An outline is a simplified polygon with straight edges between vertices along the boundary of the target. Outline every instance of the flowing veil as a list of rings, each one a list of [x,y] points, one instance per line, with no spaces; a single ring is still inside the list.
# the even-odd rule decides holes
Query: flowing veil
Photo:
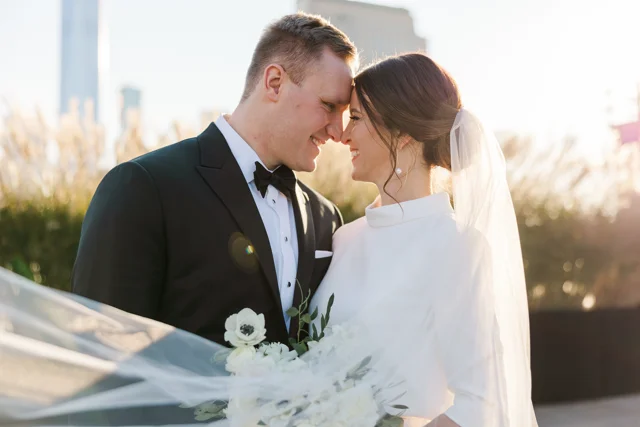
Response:
[[[457,227],[462,233],[473,231],[481,236],[482,242],[470,245],[472,264],[480,264],[491,300],[484,308],[493,311],[497,327],[500,358],[496,373],[498,400],[503,411],[504,422],[496,425],[517,426],[537,426],[531,398],[530,343],[528,304],[520,241],[514,208],[506,177],[506,168],[504,156],[496,138],[473,113],[463,108],[457,115],[451,134],[452,185]]]
[[[261,425],[266,416],[272,425],[293,426],[323,425],[319,413],[339,413],[346,422],[334,425],[373,426],[385,412],[402,415],[403,395],[402,382],[396,381],[396,370],[408,355],[419,355],[421,343],[415,337],[433,321],[434,313],[460,333],[447,337],[450,345],[460,340],[476,344],[488,334],[493,339],[480,343],[477,367],[460,362],[460,369],[446,374],[452,378],[483,376],[483,410],[473,414],[473,422],[461,427],[536,427],[531,398],[528,312],[520,246],[514,210],[506,180],[504,159],[497,141],[471,112],[460,110],[451,133],[452,174],[456,223],[463,245],[452,246],[456,257],[469,267],[456,270],[455,276],[436,276],[432,279],[466,283],[469,291],[452,294],[461,307],[472,307],[478,320],[474,325],[458,324],[456,313],[426,309],[430,296],[426,287],[415,283],[390,286],[389,294],[363,304],[348,325],[338,325],[323,345],[315,346],[302,356],[303,368],[288,370],[259,369],[252,375],[230,376],[220,355],[229,354],[224,343],[214,343],[193,334],[74,295],[41,286],[0,268],[0,425],[148,426],[153,425],[195,426],[200,425],[232,426]],[[211,416],[209,409],[230,400],[242,408],[232,421]],[[375,417],[363,418],[367,403],[353,390],[366,391],[377,401]],[[476,397],[455,396],[454,404]]]

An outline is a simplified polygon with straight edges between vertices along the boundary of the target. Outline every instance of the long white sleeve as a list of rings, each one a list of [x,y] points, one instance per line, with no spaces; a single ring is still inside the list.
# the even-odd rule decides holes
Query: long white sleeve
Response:
[[[469,240],[463,239],[459,245],[455,245],[450,257],[452,265],[442,265],[444,279],[439,294],[438,300],[434,302],[434,323],[438,355],[444,370],[448,388],[454,395],[453,405],[444,413],[461,427],[503,427],[503,408],[499,408],[501,401],[500,397],[504,377],[498,327],[493,306],[492,289],[489,282],[491,275],[487,254],[469,251],[466,244]],[[470,247],[478,248],[477,244]]]

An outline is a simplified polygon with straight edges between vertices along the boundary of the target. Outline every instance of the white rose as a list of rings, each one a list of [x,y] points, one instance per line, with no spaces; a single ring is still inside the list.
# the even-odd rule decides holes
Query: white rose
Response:
[[[281,363],[277,366],[279,367],[281,372],[288,373],[298,371],[308,366],[307,365],[303,360],[302,360],[298,358],[292,360],[285,363]]]
[[[230,427],[238,427],[257,426],[260,420],[256,399],[231,399],[223,413],[227,416]]]
[[[341,395],[336,413],[339,420],[347,425],[355,426],[360,425],[364,426],[375,425],[379,417],[378,412],[378,406],[376,402],[371,387],[360,385],[345,391]]]
[[[256,354],[254,358],[243,366],[241,374],[244,376],[262,376],[267,374],[273,370],[277,363],[271,358],[265,356],[261,354]]]
[[[327,413],[331,413],[329,409],[326,408],[321,405],[313,405],[304,412],[304,418],[299,419],[293,422],[295,427],[315,427],[324,426],[326,422],[326,414],[322,410],[324,409]]]
[[[297,427],[318,427],[324,425],[324,418],[317,416],[312,416],[314,417],[299,420],[295,422],[294,421],[294,426]]]
[[[356,386],[356,383],[354,379],[347,379],[339,382],[340,385],[342,390],[347,390],[352,388]]]
[[[225,369],[229,372],[233,374],[237,374],[243,371],[248,364],[250,364],[256,355],[256,350],[254,347],[246,346],[235,348],[227,357]]]
[[[249,308],[245,308],[238,313],[231,316],[226,320],[225,325],[226,331],[223,338],[235,347],[248,346],[255,346],[264,340],[266,336],[265,319],[263,314],[257,314]]]
[[[269,427],[287,427],[290,423],[291,419],[294,415],[296,411],[296,407],[289,402],[283,403],[271,402],[260,407],[260,417]]]

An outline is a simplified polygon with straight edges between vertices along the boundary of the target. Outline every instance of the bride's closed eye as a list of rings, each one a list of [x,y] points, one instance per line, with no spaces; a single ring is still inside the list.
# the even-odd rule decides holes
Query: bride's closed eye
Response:
[[[348,117],[351,119],[349,120],[356,121],[360,120],[360,117],[359,117],[352,115]]]

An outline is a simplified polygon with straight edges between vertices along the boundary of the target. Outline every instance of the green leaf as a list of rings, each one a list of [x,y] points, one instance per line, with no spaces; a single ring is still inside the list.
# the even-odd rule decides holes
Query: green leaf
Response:
[[[329,300],[328,305],[327,313],[329,313],[334,303],[335,295],[336,294],[332,294]]]
[[[293,307],[290,307],[286,312],[287,315],[293,318],[299,315],[299,312],[297,308]]]
[[[315,320],[317,318],[318,314],[318,307],[316,307],[314,311],[311,315],[311,320]]]
[[[360,364],[357,369],[358,370],[359,370],[367,366],[370,362],[372,358],[371,356],[367,356],[367,357],[363,359],[360,363]]]
[[[321,329],[323,332],[327,325],[327,321],[325,315],[322,315],[321,318]]]
[[[297,343],[293,344],[293,346],[294,350],[298,353],[298,356],[300,356],[308,351],[306,344],[302,343]]]
[[[392,405],[392,408],[403,410],[408,410],[409,408],[407,406],[399,404],[395,404],[397,405]]]
[[[313,337],[313,341],[318,341],[319,337],[318,336],[318,332],[315,324],[312,324]]]
[[[297,342],[293,337],[289,337],[289,342],[291,346],[294,346]]]
[[[403,427],[404,423],[404,420],[400,417],[398,417],[387,415],[379,421],[376,425],[376,427]]]
[[[331,309],[333,305],[335,297],[335,294],[332,294],[328,302],[327,309],[327,310],[324,317],[325,319],[324,325],[322,328],[323,332],[329,322],[330,318]]]
[[[218,417],[216,414],[206,413],[203,413],[199,414],[194,417],[196,421],[207,421],[213,418],[217,418]]]
[[[348,375],[349,377],[357,379],[361,379],[368,371],[368,369],[365,369],[372,359],[371,356],[368,356],[362,360],[357,367],[351,370]]]
[[[311,323],[311,316],[309,314],[305,314],[301,317],[301,321],[308,324]]]

